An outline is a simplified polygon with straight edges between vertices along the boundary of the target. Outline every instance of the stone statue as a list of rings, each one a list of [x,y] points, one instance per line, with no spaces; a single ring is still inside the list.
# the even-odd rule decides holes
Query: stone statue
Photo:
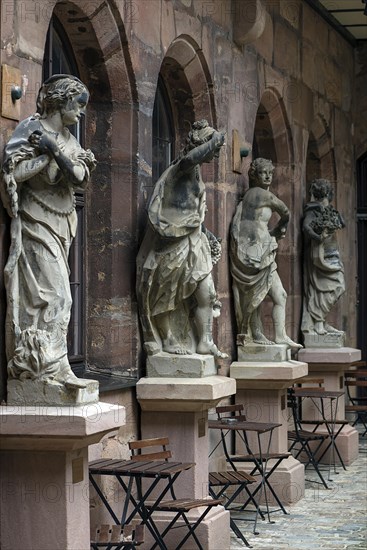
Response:
[[[233,291],[238,334],[238,343],[243,346],[257,344],[268,346],[275,344],[282,344],[294,349],[302,347],[287,336],[285,328],[285,320],[286,294],[277,271],[277,266],[275,260],[278,240],[284,238],[290,217],[289,211],[286,205],[269,190],[272,180],[274,168],[271,161],[261,158],[252,161],[249,171],[249,188],[237,208],[231,227],[230,258],[230,267],[233,280]],[[275,342],[269,340],[264,334],[261,318],[261,304],[268,294],[273,302],[272,318],[274,324]],[[269,230],[268,223],[274,211],[281,217],[273,229]]]
[[[11,242],[9,256],[5,269],[5,283],[7,296],[6,343],[9,380],[30,380],[70,388],[86,388],[88,381],[77,378],[71,370],[67,356],[67,333],[72,303],[69,280],[68,253],[77,228],[74,190],[85,187],[96,164],[93,152],[83,149],[67,127],[78,122],[88,102],[89,94],[84,84],[76,77],[69,75],[54,75],[43,84],[39,92],[37,102],[38,112],[24,120],[18,125],[5,148],[3,168],[2,200],[11,218]]]
[[[224,356],[213,342],[212,333],[213,318],[219,313],[221,305],[217,298],[211,273],[213,266],[219,259],[221,251],[220,243],[203,225],[207,209],[205,186],[201,176],[200,165],[219,156],[219,152],[224,143],[224,135],[211,128],[205,119],[194,123],[186,141],[186,145],[181,154],[171,164],[160,177],[155,186],[148,209],[149,225],[137,258],[137,292],[146,352],[151,356],[162,351],[170,354],[187,355],[194,353],[211,355],[220,357]]]
[[[345,226],[342,215],[330,205],[333,193],[331,183],[325,179],[315,179],[310,186],[311,201],[304,208],[303,230],[304,236],[304,296],[302,326],[302,331],[305,335],[325,335],[329,343],[338,339],[337,335],[344,335],[343,331],[339,331],[326,322],[326,318],[331,309],[345,291],[344,270],[340,256],[335,232]],[[315,342],[321,343],[326,338],[314,338]],[[332,335],[328,339],[327,335]]]

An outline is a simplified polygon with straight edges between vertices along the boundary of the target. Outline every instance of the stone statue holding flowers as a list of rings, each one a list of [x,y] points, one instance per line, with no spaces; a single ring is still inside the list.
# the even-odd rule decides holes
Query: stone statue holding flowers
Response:
[[[344,269],[340,254],[336,236],[337,232],[345,226],[342,216],[331,204],[332,196],[332,187],[329,181],[325,179],[315,179],[310,186],[311,200],[304,208],[303,230],[304,236],[304,296],[302,326],[306,347],[341,347],[344,342],[344,332],[338,330],[329,324],[326,319],[330,311],[345,291]]]
[[[72,404],[78,391],[87,394],[85,399],[90,402],[98,399],[98,384],[94,381],[78,379],[72,372],[67,355],[67,333],[72,303],[69,279],[68,254],[77,226],[74,191],[85,188],[96,165],[93,153],[89,150],[84,150],[67,127],[77,123],[85,110],[89,97],[88,88],[77,78],[70,75],[54,75],[43,83],[38,95],[37,113],[22,121],[16,128],[5,148],[2,172],[2,200],[11,219],[11,240],[9,256],[5,269],[5,283],[7,295],[6,346],[8,365],[8,403]]]

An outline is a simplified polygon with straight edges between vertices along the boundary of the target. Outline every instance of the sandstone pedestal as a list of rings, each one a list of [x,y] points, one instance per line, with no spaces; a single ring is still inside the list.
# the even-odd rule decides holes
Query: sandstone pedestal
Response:
[[[352,363],[361,359],[361,351],[354,348],[343,347],[339,348],[322,349],[310,348],[301,349],[298,355],[299,359],[308,363],[309,367],[309,373],[316,377],[324,379],[324,386],[326,390],[333,391],[337,391],[344,390],[344,372],[349,369]],[[345,465],[351,464],[358,456],[359,443],[357,430],[348,424],[342,430],[337,439],[337,446]],[[304,402],[303,409],[304,418],[308,420],[319,419],[320,414],[309,399],[308,402]],[[345,419],[345,397],[343,396],[338,399],[337,419]],[[329,464],[328,452],[324,459]]]
[[[26,549],[52,550],[90,550],[90,528],[88,464],[88,445],[98,442],[105,434],[122,426],[125,422],[125,408],[100,402],[94,404],[78,407],[0,406],[0,478],[2,503],[1,510],[1,528],[0,537],[2,550]]]
[[[229,375],[237,381],[236,402],[244,404],[244,413],[249,421],[262,422],[271,422],[280,423],[281,427],[274,429],[270,451],[278,453],[288,452],[287,431],[288,427],[287,392],[288,387],[307,374],[307,364],[299,361],[290,360],[281,362],[241,361],[232,363]],[[299,461],[290,456],[283,461],[272,476],[272,484],[283,504],[291,504],[296,502],[304,496],[304,467]],[[250,446],[256,449],[257,442],[255,434],[249,434]],[[267,438],[263,434],[262,450],[266,449]],[[246,469],[246,465],[241,463],[241,468]],[[237,452],[241,452],[240,444]]]
[[[236,385],[233,379],[220,376],[207,376],[202,378],[184,378],[170,377],[142,378],[137,385],[137,397],[142,409],[142,438],[147,438],[167,436],[170,441],[170,448],[173,453],[173,460],[188,462],[193,462],[197,465],[190,470],[181,474],[175,485],[176,498],[204,498],[208,496],[208,466],[209,444],[207,422],[208,410],[216,406],[223,398],[232,395],[236,392]],[[205,550],[229,549],[230,540],[229,513],[220,506],[213,509],[197,530],[198,537]],[[176,535],[173,529],[172,538],[167,540],[168,548],[176,548],[176,536],[180,536],[181,528]],[[155,515],[159,529],[163,528],[167,521]],[[148,543],[142,548],[150,548]]]

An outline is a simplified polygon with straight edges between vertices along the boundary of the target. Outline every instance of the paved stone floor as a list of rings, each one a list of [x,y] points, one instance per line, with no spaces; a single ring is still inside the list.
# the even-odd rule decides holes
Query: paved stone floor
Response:
[[[347,549],[352,550],[363,549],[367,550],[367,437],[360,438],[360,453],[358,459],[344,471],[341,467],[337,468],[338,475],[332,475],[331,490],[327,490],[314,483],[306,482],[306,493],[304,498],[292,507],[288,507],[289,515],[285,515],[280,512],[273,514],[270,518],[276,522],[270,525],[267,521],[259,521],[258,526],[259,535],[253,535],[252,530],[253,523],[243,522],[239,523],[241,530],[250,544],[254,549],[271,550],[318,550],[323,549],[336,550]],[[231,550],[237,550],[246,548],[245,544],[232,533],[231,540]],[[307,478],[314,479],[313,469],[307,469]]]

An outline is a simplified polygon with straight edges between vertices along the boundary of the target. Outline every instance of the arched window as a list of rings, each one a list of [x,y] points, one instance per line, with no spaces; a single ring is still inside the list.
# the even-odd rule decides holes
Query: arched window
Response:
[[[84,192],[76,192],[76,208],[78,220],[78,226],[77,233],[70,250],[69,258],[71,291],[73,302],[68,334],[68,353],[70,363],[75,366],[85,363],[85,275],[84,271],[85,231],[85,207]],[[67,34],[57,17],[53,16],[49,28],[46,41],[43,68],[43,81],[55,74],[72,74],[79,77],[76,61]],[[84,122],[82,118],[79,123],[69,129],[82,145],[84,145]]]
[[[163,78],[159,75],[158,83],[153,112],[153,125],[152,164],[152,180],[154,184],[160,176],[169,165],[174,157],[174,140],[175,136],[171,104]]]

